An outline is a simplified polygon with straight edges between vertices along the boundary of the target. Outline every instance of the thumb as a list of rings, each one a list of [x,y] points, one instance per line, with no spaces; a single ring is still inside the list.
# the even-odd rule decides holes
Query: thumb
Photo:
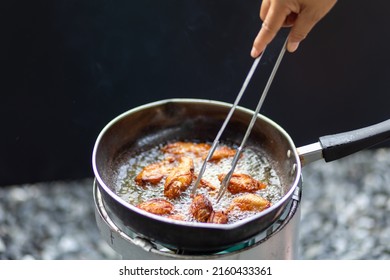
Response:
[[[303,12],[298,15],[294,24],[291,29],[289,34],[289,38],[287,44],[287,50],[290,52],[295,52],[299,46],[299,45],[307,36],[314,26],[320,19],[320,18],[313,17],[313,16],[304,12]]]

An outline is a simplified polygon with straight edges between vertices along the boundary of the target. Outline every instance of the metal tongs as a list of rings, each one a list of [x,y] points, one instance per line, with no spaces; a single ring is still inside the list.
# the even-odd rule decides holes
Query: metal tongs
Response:
[[[275,64],[265,87],[252,118],[241,143],[237,149],[232,161],[230,171],[226,175],[223,180],[217,196],[217,204],[225,193],[236,166],[246,142],[250,134],[267,94],[277,70],[285,52],[287,40],[286,40],[282,48]],[[236,108],[251,79],[253,74],[263,55],[265,51],[265,49],[260,56],[255,59],[253,64],[248,74],[240,91],[237,96],[235,101],[230,110],[216,137],[213,142],[208,154],[203,163],[199,173],[196,181],[192,190],[192,194],[195,194],[200,182],[203,175],[206,169],[207,163],[211,158],[219,142],[219,140],[228,123]]]

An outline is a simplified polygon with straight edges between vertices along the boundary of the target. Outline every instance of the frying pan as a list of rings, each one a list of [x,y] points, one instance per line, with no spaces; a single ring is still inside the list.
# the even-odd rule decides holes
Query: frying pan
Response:
[[[195,99],[167,99],[138,107],[121,114],[106,125],[98,136],[93,151],[92,162],[94,174],[105,207],[112,220],[126,234],[135,234],[177,251],[184,251],[188,253],[202,253],[217,252],[249,239],[263,231],[278,219],[292,198],[295,191],[301,180],[301,169],[303,165],[322,158],[328,161],[335,160],[386,140],[390,139],[390,120],[366,128],[334,135],[321,137],[317,143],[297,148],[288,134],[277,124],[268,118],[259,114],[246,146],[265,152],[277,173],[280,179],[284,195],[280,200],[269,208],[253,216],[231,224],[220,224],[198,223],[174,220],[143,211],[125,201],[116,194],[115,183],[121,162],[129,155],[149,149],[163,143],[174,140],[196,140],[209,142],[213,140],[232,105],[218,101]],[[238,106],[220,140],[232,143],[240,143],[254,111]]]

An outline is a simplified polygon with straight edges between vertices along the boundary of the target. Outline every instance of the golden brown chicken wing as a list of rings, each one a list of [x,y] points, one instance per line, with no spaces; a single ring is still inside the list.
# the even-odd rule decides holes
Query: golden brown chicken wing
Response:
[[[193,179],[194,171],[194,167],[193,160],[188,157],[181,157],[179,160],[179,164],[173,169],[171,171],[167,177],[164,186],[164,195],[171,199],[177,198],[182,192],[186,190],[191,183]]]
[[[210,145],[205,143],[182,142],[181,142],[179,141],[180,142],[176,142],[165,145],[162,149],[163,152],[166,153],[172,154],[178,156],[188,155],[190,153],[196,156],[196,157],[200,157],[207,153],[210,148]]]
[[[210,157],[210,161],[215,162],[221,161],[220,160],[225,158],[232,157],[234,156],[236,152],[235,149],[230,148],[226,146],[220,146],[222,147],[218,147],[214,152],[211,158]]]
[[[140,173],[135,177],[135,181],[137,185],[142,186],[143,186],[147,183],[154,184],[158,184],[162,179],[165,176],[173,169],[173,166],[174,158],[170,157],[163,160],[159,162],[153,163],[144,167]]]
[[[158,215],[163,215],[170,214],[174,209],[174,205],[171,203],[163,199],[156,198],[141,203],[137,205],[137,207],[150,213]]]
[[[196,221],[201,222],[207,222],[210,216],[213,211],[213,208],[211,203],[203,194],[199,194],[197,195],[196,195],[192,202],[190,206],[190,212]]]
[[[200,179],[202,180],[200,180],[198,188],[205,188],[211,191],[215,191],[217,188],[217,187],[213,185],[213,184],[206,180],[202,178]],[[194,175],[193,179],[196,180],[197,180],[198,176],[196,175]]]
[[[235,194],[245,192],[254,192],[258,190],[264,189],[266,186],[265,184],[255,179],[249,175],[245,174],[235,173],[233,173],[228,186],[228,190],[233,194]],[[219,174],[218,178],[221,183],[227,174]]]
[[[209,223],[223,224],[227,224],[228,220],[228,216],[225,212],[221,211],[213,211],[207,221]]]
[[[196,157],[200,157],[203,159],[205,159],[211,147],[212,146],[206,143],[182,142],[179,141],[165,145],[162,149],[163,152],[177,156],[184,156],[182,155],[188,156],[188,154],[192,154]],[[235,150],[226,146],[221,146],[216,149],[213,154],[210,160],[216,162],[224,158],[230,157],[234,156]]]
[[[242,211],[256,211],[260,212],[267,208],[271,206],[271,202],[258,195],[257,195],[249,193],[240,196],[233,199],[231,204],[228,210],[228,212],[236,208]]]

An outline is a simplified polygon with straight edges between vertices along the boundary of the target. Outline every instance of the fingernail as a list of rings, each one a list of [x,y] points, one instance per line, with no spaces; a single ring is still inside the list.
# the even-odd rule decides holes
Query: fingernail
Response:
[[[253,47],[251,51],[251,56],[254,58],[256,58],[258,55],[259,54],[257,49],[254,47]]]
[[[294,52],[298,49],[299,45],[299,42],[292,42],[288,44],[288,51],[290,52]]]

